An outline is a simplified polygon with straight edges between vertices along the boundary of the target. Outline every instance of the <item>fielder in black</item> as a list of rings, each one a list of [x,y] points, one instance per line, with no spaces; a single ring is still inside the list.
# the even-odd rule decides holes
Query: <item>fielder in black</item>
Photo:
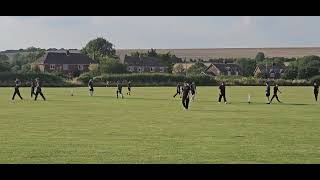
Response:
[[[36,90],[35,99],[34,100],[36,101],[39,94],[40,94],[43,99],[43,100],[47,100],[46,99],[43,94],[42,91],[41,87],[42,85],[42,84],[39,78],[37,78],[36,81]]]
[[[270,98],[269,100],[270,94],[270,88],[271,90],[270,86],[270,82],[268,80],[266,83],[266,91],[265,89],[266,95],[268,102],[270,102]]]
[[[36,84],[35,80],[32,79],[31,82],[31,97],[32,99],[34,94],[35,96],[35,92]]]
[[[14,93],[12,99],[13,101],[16,95],[18,95],[22,101],[24,99],[21,97],[19,89],[21,85],[21,81],[17,78],[16,77],[15,84],[15,88]]]
[[[280,102],[281,104],[281,102],[278,97],[277,92],[281,93],[281,92],[278,87],[278,84],[276,84],[273,90],[273,95],[269,103],[267,104],[271,104],[271,103],[274,97],[275,98],[276,98],[278,102]]]
[[[127,95],[131,95],[131,81],[129,81],[128,84],[128,90]]]
[[[90,96],[93,96],[94,89],[93,86],[93,81],[91,78],[88,83],[89,93]]]
[[[179,82],[176,87],[176,93],[173,97],[175,98],[177,94],[178,95],[179,93],[181,99],[181,83]]]
[[[222,97],[223,97],[225,105],[226,103],[227,105],[227,102],[225,94],[225,85],[223,81],[219,87],[220,92],[219,95],[219,104],[220,104]]]
[[[313,87],[314,85],[314,93],[315,99],[317,102],[319,91],[319,86],[317,82],[314,82]]]
[[[122,86],[120,82],[118,80],[117,82],[117,92],[116,90],[117,97],[117,99],[120,93],[122,97],[122,100],[124,98],[122,92]]]
[[[187,83],[185,83],[183,88],[182,103],[185,110],[188,110],[190,98],[189,96],[191,88],[189,84]]]

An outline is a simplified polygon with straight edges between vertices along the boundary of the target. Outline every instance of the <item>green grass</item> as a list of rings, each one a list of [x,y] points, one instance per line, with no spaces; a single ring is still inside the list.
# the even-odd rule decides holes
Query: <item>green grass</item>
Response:
[[[0,163],[320,163],[320,135],[319,104],[314,101],[312,87],[280,87],[281,92],[280,98],[284,103],[280,104],[275,101],[272,105],[265,104],[264,87],[227,87],[227,98],[231,104],[217,104],[217,87],[198,87],[198,96],[195,102],[190,102],[190,111],[183,111],[180,99],[171,97],[175,92],[175,87],[165,87],[161,88],[133,88],[133,95],[124,99],[115,99],[115,88],[96,88],[94,97],[88,97],[87,88],[75,88],[75,96],[70,96],[70,88],[44,88],[44,92],[48,100],[43,102],[41,98],[36,103],[29,98],[29,88],[22,88],[21,92],[25,100],[19,100],[11,101],[12,88],[0,88]],[[247,103],[247,93],[251,94],[251,104]]]

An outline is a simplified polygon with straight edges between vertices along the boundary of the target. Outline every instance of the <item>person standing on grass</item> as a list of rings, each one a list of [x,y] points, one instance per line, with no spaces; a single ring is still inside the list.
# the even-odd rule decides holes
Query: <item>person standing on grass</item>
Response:
[[[191,88],[192,101],[194,101],[196,93],[196,87],[195,82],[192,82],[191,87]]]
[[[127,95],[131,95],[131,81],[129,81],[128,84],[128,90]]]
[[[90,96],[93,96],[94,89],[93,86],[93,79],[90,79],[88,83],[89,93]]]
[[[42,91],[41,87],[42,85],[42,84],[39,78],[37,78],[36,81],[36,90],[35,99],[34,100],[36,101],[39,94],[40,94],[43,99],[43,100],[47,100],[46,99],[43,94]]]
[[[222,97],[223,97],[225,105],[226,104],[227,104],[226,96],[225,91],[225,85],[223,81],[219,87],[219,92],[220,90],[219,97],[219,105],[221,102]]]
[[[121,81],[117,81],[117,92],[116,90],[117,97],[117,99],[120,93],[122,97],[122,100],[124,98],[122,92],[122,86],[120,82]]]
[[[16,95],[18,95],[22,101],[23,99],[21,96],[19,89],[21,85],[21,82],[17,77],[15,81],[15,86],[14,93],[12,99],[13,101]]]
[[[189,84],[186,82],[185,81],[183,89],[182,102],[184,109],[184,110],[188,110],[189,106],[190,96],[190,92],[191,88]]]
[[[175,98],[177,94],[178,95],[179,93],[181,99],[181,84],[182,83],[178,82],[176,88],[176,93],[173,97]]]
[[[315,99],[317,102],[318,98],[319,90],[319,86],[317,82],[314,82],[313,87],[314,85],[314,93]]]
[[[266,95],[268,102],[270,102],[270,98],[269,100],[270,94],[270,88],[271,90],[270,86],[270,82],[268,80],[266,83],[266,91],[265,89]]]
[[[269,103],[267,104],[271,104],[271,103],[274,97],[275,98],[276,98],[279,103],[281,103],[281,101],[279,99],[277,94],[278,92],[281,93],[281,92],[278,87],[278,84],[276,84],[273,90],[273,95]]]
[[[31,97],[32,99],[34,94],[35,96],[35,93],[36,83],[34,79],[32,79],[31,82]]]

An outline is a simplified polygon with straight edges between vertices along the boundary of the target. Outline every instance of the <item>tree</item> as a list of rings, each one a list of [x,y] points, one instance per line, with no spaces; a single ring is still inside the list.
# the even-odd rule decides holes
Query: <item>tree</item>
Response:
[[[0,62],[6,62],[10,59],[9,58],[6,54],[0,54]]]
[[[175,74],[184,74],[185,73],[185,69],[182,64],[177,64],[179,65],[174,66],[172,72]]]
[[[104,73],[113,74],[113,73],[117,74],[126,73],[127,71],[127,66],[119,61],[119,59],[112,58],[108,57],[105,57],[100,60],[100,62],[99,69],[100,73]]]
[[[0,62],[0,72],[3,72],[10,71],[10,68],[9,63],[5,62]]]
[[[155,49],[151,48],[150,51],[147,52],[147,56],[150,57],[157,57],[158,55]]]
[[[108,56],[115,56],[116,51],[113,47],[115,46],[112,43],[101,37],[99,37],[97,38],[92,40],[87,43],[85,47],[80,51],[85,54],[86,54],[93,59],[97,59],[97,57]]]
[[[255,58],[256,61],[258,62],[262,62],[265,58],[265,56],[263,52],[258,52]]]
[[[284,79],[296,79],[298,75],[298,70],[296,66],[292,64],[291,64],[285,72],[283,76]]]
[[[256,67],[256,62],[252,59],[240,58],[242,59],[238,59],[236,60],[236,64],[237,64],[242,68],[244,76],[252,76]]]
[[[200,74],[206,70],[207,68],[208,67],[204,64],[200,62],[198,62],[196,63],[190,67],[187,71],[187,74],[199,75]]]

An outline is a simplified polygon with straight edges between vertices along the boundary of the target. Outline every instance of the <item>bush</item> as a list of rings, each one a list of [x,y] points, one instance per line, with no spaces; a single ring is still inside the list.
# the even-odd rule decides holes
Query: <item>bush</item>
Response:
[[[318,75],[313,77],[310,79],[310,83],[311,81],[312,83],[316,81],[319,83],[320,83],[320,75]]]
[[[24,86],[30,86],[30,82],[32,79],[39,78],[42,80],[44,86],[64,86],[69,85],[65,83],[64,79],[61,78],[50,74],[44,73],[24,73],[4,72],[0,72],[0,85],[3,86],[13,86],[14,84],[15,79],[18,78],[20,79],[22,83],[21,85]]]

